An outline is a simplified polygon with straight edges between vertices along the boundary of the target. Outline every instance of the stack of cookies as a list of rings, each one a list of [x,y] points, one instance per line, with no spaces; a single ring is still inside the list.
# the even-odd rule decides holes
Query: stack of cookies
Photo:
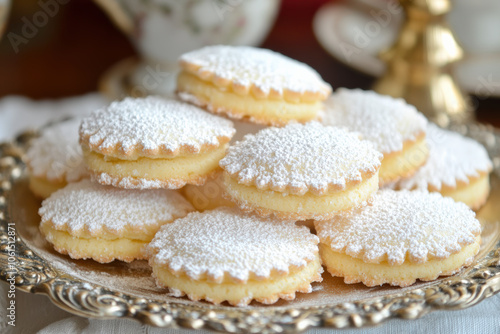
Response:
[[[484,148],[477,142],[432,125],[412,106],[403,101],[367,91],[340,89],[334,93],[315,71],[306,65],[269,50],[247,47],[211,46],[185,54],[180,59],[181,72],[178,77],[178,100],[159,97],[127,98],[95,111],[76,125],[75,120],[47,128],[33,144],[27,155],[31,188],[36,195],[45,198],[39,211],[41,218],[40,230],[55,250],[76,259],[90,259],[102,263],[148,259],[156,282],[173,296],[243,306],[255,301],[271,305],[280,299],[293,300],[297,292],[312,292],[311,282],[322,282],[323,264],[331,275],[343,277],[346,283],[362,283],[368,286],[382,285],[409,286],[417,280],[432,280],[442,275],[450,275],[471,264],[480,247],[481,226],[473,211],[485,203],[489,193],[489,175],[492,165]]]

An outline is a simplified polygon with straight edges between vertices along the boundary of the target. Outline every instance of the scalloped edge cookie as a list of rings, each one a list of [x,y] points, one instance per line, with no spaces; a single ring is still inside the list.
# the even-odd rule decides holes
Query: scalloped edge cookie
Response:
[[[404,287],[412,284],[417,280],[432,280],[443,275],[450,275],[471,264],[474,257],[480,249],[481,237],[481,225],[475,217],[475,213],[462,203],[456,203],[451,198],[443,197],[438,193],[399,191],[385,189],[378,192],[371,207],[346,215],[340,215],[327,222],[315,222],[315,226],[320,242],[320,253],[327,270],[334,276],[344,277],[344,281],[348,284],[361,282],[368,286],[387,284]]]
[[[211,46],[186,53],[180,57],[179,63],[182,70],[177,79],[177,92],[180,98],[215,113],[227,115],[232,118],[248,120],[260,124],[281,126],[293,121],[306,122],[318,118],[324,107],[321,101],[325,100],[331,93],[331,86],[323,81],[316,71],[304,64],[275,52],[269,50],[243,46]]]
[[[324,126],[317,122],[311,122],[306,124],[290,124],[282,128],[267,128],[254,135],[246,135],[242,141],[231,146],[226,155],[219,163],[224,170],[224,184],[226,197],[236,203],[243,211],[254,211],[262,216],[273,215],[282,219],[290,219],[305,220],[309,219],[326,220],[341,212],[368,205],[373,193],[378,190],[380,161],[383,155],[376,151],[369,142],[360,140],[356,133],[348,132],[346,129]]]
[[[212,115],[192,105],[177,100],[153,96],[149,96],[145,98],[126,98],[120,101],[116,101],[105,107],[97,110],[82,120],[79,131],[80,141],[82,148],[110,157],[125,160],[136,160],[140,158],[173,158],[184,155],[189,155],[207,152],[218,148],[229,142],[235,133],[234,127],[232,122],[223,118]],[[185,127],[189,127],[187,133]]]
[[[428,124],[427,135],[430,153],[426,164],[409,178],[403,179],[391,186],[397,189],[420,190],[427,190],[431,192],[439,192],[445,196],[451,197],[457,201],[465,203],[474,210],[479,209],[486,202],[490,192],[489,175],[492,169],[493,165],[484,147],[479,143],[458,133],[443,129],[433,124]]]
[[[41,218],[40,231],[47,241],[52,244],[55,250],[63,254],[67,254],[74,259],[92,259],[101,263],[107,263],[116,259],[129,262],[135,259],[145,259],[142,250],[153,238],[155,234],[163,225],[168,224],[194,210],[190,203],[183,198],[181,194],[171,190],[153,190],[135,191],[125,190],[99,185],[86,179],[75,183],[72,183],[54,193],[50,197],[43,201],[39,213]]]
[[[80,129],[80,141],[85,161],[92,179],[98,183],[128,189],[155,189],[159,188],[178,189],[187,184],[201,185],[219,170],[218,161],[224,157],[227,146],[235,131],[232,121],[209,114],[197,107],[178,101],[151,96],[144,98],[127,98],[122,101],[115,102],[83,119]]]
[[[158,286],[168,288],[170,295],[177,297],[187,296],[191,300],[205,300],[216,305],[226,301],[232,306],[246,306],[253,300],[266,304],[275,303],[278,299],[293,300],[296,292],[312,293],[311,283],[323,281],[321,275],[323,271],[317,247],[318,239],[305,227],[298,226],[290,221],[279,221],[260,218],[254,215],[247,215],[234,208],[222,207],[214,210],[189,214],[185,218],[176,220],[171,226],[164,226],[145,249],[153,274]],[[286,258],[277,253],[274,257],[269,252],[277,250],[287,246]],[[243,257],[244,261],[226,261],[228,257]],[[286,241],[278,241],[280,237],[287,238]],[[206,256],[210,257],[209,262],[205,261]],[[259,252],[253,249],[258,245]]]
[[[380,94],[373,91],[367,91],[359,89],[338,88],[325,103],[325,115],[322,120],[323,124],[333,126],[343,126],[351,131],[358,132],[364,139],[373,143],[374,147],[384,155],[379,175],[381,186],[412,175],[426,162],[429,152],[426,142],[426,128],[428,121],[414,106],[407,103],[402,99]]]

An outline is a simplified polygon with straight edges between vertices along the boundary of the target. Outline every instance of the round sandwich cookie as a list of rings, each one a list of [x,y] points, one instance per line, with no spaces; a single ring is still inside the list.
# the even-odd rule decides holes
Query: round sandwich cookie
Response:
[[[129,189],[146,189],[161,188],[178,189],[187,184],[200,185],[219,171],[218,162],[225,155],[228,144],[235,132],[232,122],[223,118],[207,113],[197,107],[178,101],[151,96],[144,98],[127,98],[119,102],[115,102],[83,119],[80,129],[80,144],[92,179],[100,184]]]
[[[396,189],[421,190],[427,190],[431,192],[440,192],[443,196],[447,196],[464,203],[475,210],[479,209],[486,201],[490,192],[489,175],[492,169],[492,163],[484,147],[473,139],[467,138],[457,133],[442,129],[433,124],[428,124],[427,135],[430,152],[429,157],[425,165],[412,176],[401,180],[396,185]]]
[[[177,80],[177,92],[181,99],[205,108],[211,112],[224,114],[236,119],[246,119],[252,122],[267,125],[282,125],[292,122],[305,122],[316,119],[324,109],[323,102],[331,93],[331,86],[322,80],[319,74],[309,66],[275,52],[268,50],[245,46],[224,46],[209,46],[185,54],[180,57],[181,70]]]
[[[107,263],[117,260],[128,262],[138,259],[145,259],[143,249],[152,239],[161,226],[181,217],[194,210],[192,206],[177,192],[172,190],[125,190],[97,184],[86,179],[76,183],[72,183],[54,193],[42,203],[39,213],[41,217],[40,231],[57,252],[68,255],[74,259],[92,259],[101,263]]]
[[[322,122],[326,125],[339,126],[345,127],[352,131],[360,133],[363,139],[371,141],[379,152],[383,153],[384,157],[379,175],[381,185],[397,181],[403,177],[408,177],[415,173],[426,161],[428,156],[428,147],[426,141],[426,130],[427,120],[414,106],[407,104],[404,100],[378,94],[372,91],[365,91],[358,89],[351,90],[340,88],[326,101],[326,111]]]
[[[80,119],[73,119],[50,126],[44,129],[40,136],[33,140],[30,147],[27,152],[27,164],[29,172],[29,186],[32,192],[37,196],[42,198],[46,198],[55,191],[62,188],[71,182],[75,182],[87,177],[87,171],[83,160],[82,151],[78,141],[78,128],[80,123]]]
[[[249,135],[229,148],[226,156],[219,162],[224,171],[225,195],[245,211],[253,211],[262,216],[272,215],[282,219],[306,220],[310,219],[323,220],[328,219],[341,212],[367,205],[373,193],[378,190],[378,171],[381,164],[382,154],[375,150],[370,142],[360,140],[357,134],[335,127],[324,126],[317,122],[312,122],[305,124],[291,124],[281,128],[267,128],[254,135]]]
[[[293,221],[279,221],[243,213],[235,208],[222,207],[211,211],[190,213],[185,217],[163,226],[146,249],[156,282],[159,286],[168,288],[171,295],[178,297],[186,295],[191,300],[204,300],[216,304],[226,301],[233,306],[246,306],[253,300],[266,304],[271,304],[281,299],[294,300],[296,292],[308,293],[312,292],[311,283],[323,281],[321,275],[323,271],[318,252],[318,238],[306,228],[295,225]]]
[[[360,282],[370,287],[386,284],[403,287],[411,285],[418,279],[425,281],[433,280],[440,276],[451,275],[472,264],[474,257],[479,252],[481,239],[481,225],[475,217],[475,213],[462,203],[458,203],[438,193],[384,190],[376,194],[372,205],[349,215],[340,215],[326,222],[315,222],[315,226],[320,242],[320,251],[323,263],[332,275],[344,278],[345,283],[350,284]]]

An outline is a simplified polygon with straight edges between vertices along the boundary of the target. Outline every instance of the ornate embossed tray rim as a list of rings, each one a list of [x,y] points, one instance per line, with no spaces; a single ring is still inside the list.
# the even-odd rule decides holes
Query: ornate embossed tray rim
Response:
[[[416,319],[434,310],[450,310],[470,307],[500,291],[500,243],[498,239],[492,250],[472,267],[456,275],[422,287],[351,302],[310,307],[290,307],[236,308],[216,306],[205,304],[192,305],[184,303],[168,302],[136,297],[77,279],[59,272],[45,260],[33,252],[17,234],[9,240],[9,222],[12,222],[9,211],[9,196],[13,185],[25,175],[24,152],[30,140],[37,133],[25,132],[10,143],[0,143],[0,278],[5,281],[11,275],[10,264],[17,269],[14,274],[16,287],[22,291],[45,294],[59,307],[76,315],[103,319],[118,318],[132,318],[150,325],[164,327],[178,327],[194,329],[207,329],[239,333],[247,332],[272,333],[301,331],[311,327],[331,327],[335,328],[362,327],[378,324],[392,318]],[[485,145],[494,161],[496,175],[500,177],[500,132],[491,127],[477,124],[454,126],[454,130],[477,139]],[[15,262],[8,262],[12,244],[15,248]]]

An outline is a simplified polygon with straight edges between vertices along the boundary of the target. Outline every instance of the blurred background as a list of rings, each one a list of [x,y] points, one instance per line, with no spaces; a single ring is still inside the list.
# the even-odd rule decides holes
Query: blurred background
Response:
[[[103,74],[124,59],[132,59],[142,50],[142,58],[154,59],[155,55],[171,51],[179,43],[164,38],[172,32],[172,26],[155,25],[154,12],[173,16],[178,9],[160,5],[166,1],[152,0],[97,0],[14,0],[12,4],[0,46],[0,96],[21,95],[36,99],[50,99],[78,95],[96,91],[102,84]],[[402,21],[402,9],[393,6],[398,2],[386,0],[362,0],[340,1],[314,0],[284,0],[263,2],[276,2],[276,9],[267,8],[261,12],[255,8],[234,25],[244,25],[245,21],[269,14],[269,18],[253,24],[262,28],[251,43],[277,51],[308,64],[317,70],[334,88],[342,87],[369,89],[383,70],[377,55],[394,41]],[[500,115],[497,111],[500,106],[500,9],[496,0],[475,2],[464,0],[454,0],[454,10],[448,19],[466,53],[456,74],[463,89],[472,94],[471,104],[477,111],[477,118],[500,126]],[[225,23],[240,9],[245,0],[207,0]],[[126,8],[113,8],[132,17],[132,23],[117,15],[108,15],[103,9],[121,1]],[[201,17],[210,25],[210,18],[201,11],[192,23],[193,16],[186,16],[183,22],[192,30],[201,29],[196,21]],[[189,3],[192,12],[201,0],[177,0],[177,3]],[[160,35],[152,35],[148,30],[155,26]],[[212,33],[222,33],[223,27],[215,27]],[[162,41],[173,44],[162,46]],[[8,1],[0,0],[0,6]]]
[[[8,37],[8,32],[13,32],[21,36],[25,17],[31,20],[36,12],[40,10],[39,0],[14,0],[0,48],[0,96],[15,94],[27,95],[33,98],[54,98],[85,93],[96,90],[98,81],[103,72],[119,61],[136,53],[128,37],[112,22],[110,18],[93,0],[69,0],[67,4],[61,5],[57,14],[49,20],[45,26],[41,27],[36,35],[25,44],[19,44],[19,53],[15,52]],[[326,80],[338,85],[349,81],[349,75],[340,75],[347,80],[340,83],[336,77],[336,70],[331,70],[332,58],[319,45],[314,36],[312,28],[312,20],[315,12],[326,0],[285,0],[280,7],[277,20],[262,46],[284,53],[289,56],[308,63],[315,68],[323,70],[322,74]]]

